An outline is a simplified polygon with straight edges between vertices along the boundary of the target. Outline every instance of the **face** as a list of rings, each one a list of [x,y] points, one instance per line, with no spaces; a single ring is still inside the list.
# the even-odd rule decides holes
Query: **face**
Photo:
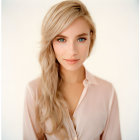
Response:
[[[86,20],[80,17],[81,18],[78,18],[69,26],[65,29],[58,35],[54,38],[52,43],[56,58],[60,64],[60,67],[70,71],[72,71],[76,70],[82,66],[84,61],[85,61],[88,56],[89,52],[90,42],[90,28]]]

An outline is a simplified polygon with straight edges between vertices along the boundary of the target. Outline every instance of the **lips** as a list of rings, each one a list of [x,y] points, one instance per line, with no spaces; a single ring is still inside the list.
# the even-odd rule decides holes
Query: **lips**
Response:
[[[69,64],[73,64],[77,63],[80,59],[65,59],[65,61]]]
[[[64,60],[71,61],[76,61],[80,59],[66,59]]]

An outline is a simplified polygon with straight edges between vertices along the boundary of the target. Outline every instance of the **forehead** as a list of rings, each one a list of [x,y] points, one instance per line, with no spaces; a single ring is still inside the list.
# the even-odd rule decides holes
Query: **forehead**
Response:
[[[90,29],[90,27],[88,23],[84,18],[80,17],[81,18],[78,18],[72,22],[69,26],[60,33],[62,35],[68,35],[66,36],[71,35],[77,35],[83,33],[89,33]]]

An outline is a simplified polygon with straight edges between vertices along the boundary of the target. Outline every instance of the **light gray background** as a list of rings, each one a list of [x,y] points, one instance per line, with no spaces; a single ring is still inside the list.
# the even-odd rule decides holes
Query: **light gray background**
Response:
[[[94,74],[107,80],[112,82],[117,92],[120,112],[120,116],[122,136],[123,140],[138,140],[138,76],[138,0],[82,0],[89,10],[96,25],[97,33],[97,37],[92,54],[88,60],[84,63],[88,70]],[[41,23],[43,18],[49,7],[61,0],[2,0],[2,94],[2,140],[21,140],[22,138],[23,104],[24,100],[25,86],[29,81],[37,77],[40,72],[40,67],[38,61],[40,34]]]

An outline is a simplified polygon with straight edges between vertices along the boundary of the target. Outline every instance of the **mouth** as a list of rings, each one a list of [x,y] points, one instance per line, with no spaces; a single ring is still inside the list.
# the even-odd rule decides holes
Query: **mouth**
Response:
[[[80,59],[66,59],[64,60],[71,61],[76,61]]]
[[[73,64],[77,63],[80,59],[63,59],[69,64]]]

